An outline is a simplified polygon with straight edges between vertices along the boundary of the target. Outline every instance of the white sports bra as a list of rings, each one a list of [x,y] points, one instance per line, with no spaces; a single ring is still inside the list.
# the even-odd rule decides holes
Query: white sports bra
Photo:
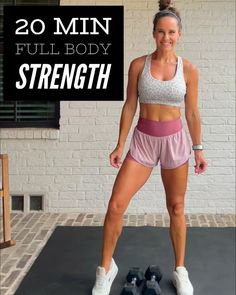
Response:
[[[180,106],[184,99],[186,92],[186,85],[183,73],[183,63],[182,58],[178,55],[177,69],[174,77],[170,80],[163,81],[153,77],[151,74],[151,60],[152,56],[150,53],[146,58],[143,70],[139,77],[138,84],[138,94],[140,103],[158,104],[162,104],[181,107]]]

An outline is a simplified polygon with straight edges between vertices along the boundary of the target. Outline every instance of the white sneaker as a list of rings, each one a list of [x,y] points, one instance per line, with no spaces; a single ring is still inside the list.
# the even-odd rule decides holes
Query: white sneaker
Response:
[[[188,276],[188,272],[184,266],[180,266],[175,268],[177,269],[174,271],[173,272],[173,283],[177,291],[177,295],[193,295],[194,290],[192,285],[190,281]]]
[[[118,268],[113,258],[112,257],[110,268],[108,272],[106,274],[105,268],[100,266],[97,267],[96,274],[96,281],[94,286],[92,290],[92,295],[109,295],[112,283],[114,280],[118,272]]]

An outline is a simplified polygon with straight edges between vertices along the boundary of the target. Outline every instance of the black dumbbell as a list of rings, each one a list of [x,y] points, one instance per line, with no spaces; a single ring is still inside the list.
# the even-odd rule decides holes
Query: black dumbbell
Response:
[[[146,282],[143,288],[142,294],[145,295],[160,295],[162,291],[159,285],[159,283],[162,277],[161,271],[157,265],[150,265],[146,271],[145,274]]]
[[[121,295],[141,295],[142,286],[144,281],[144,275],[140,268],[136,267],[134,267],[130,269],[126,277],[126,282],[123,289],[122,290]]]

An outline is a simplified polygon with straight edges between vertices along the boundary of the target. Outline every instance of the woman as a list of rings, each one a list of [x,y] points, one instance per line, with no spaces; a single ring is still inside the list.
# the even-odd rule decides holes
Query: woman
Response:
[[[193,295],[193,288],[184,264],[186,237],[186,226],[184,212],[184,201],[187,184],[188,169],[191,152],[191,148],[181,120],[180,105],[184,100],[185,106],[185,115],[192,142],[195,160],[195,173],[203,173],[206,169],[207,163],[204,157],[201,142],[201,129],[200,116],[197,105],[198,87],[198,72],[195,66],[188,61],[176,55],[175,51],[176,45],[181,35],[181,21],[179,13],[168,0],[159,2],[160,10],[155,16],[153,22],[153,37],[156,43],[156,50],[152,53],[135,59],[130,63],[127,91],[127,98],[122,110],[118,143],[115,149],[110,155],[110,162],[113,167],[120,168],[115,181],[104,222],[103,247],[101,265],[97,267],[95,284],[92,291],[92,295],[108,295],[113,281],[118,271],[118,267],[112,258],[118,238],[122,230],[122,217],[131,199],[135,194],[145,183],[148,179],[154,166],[160,161],[161,169],[161,176],[165,191],[167,208],[170,218],[170,234],[175,256],[175,268],[173,272],[173,283],[177,290],[177,295]],[[121,159],[126,139],[136,111],[138,98],[140,105],[140,116],[132,137],[129,150],[121,166]]]

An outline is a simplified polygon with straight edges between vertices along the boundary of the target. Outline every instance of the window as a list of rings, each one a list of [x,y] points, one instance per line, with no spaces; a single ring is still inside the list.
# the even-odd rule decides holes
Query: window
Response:
[[[23,213],[24,209],[24,196],[22,195],[13,195],[15,196],[11,196],[11,200],[12,204],[11,209],[13,210],[22,211]]]
[[[48,102],[17,101],[3,101],[3,37],[3,7],[6,5],[59,5],[59,0],[1,0],[0,7],[0,128],[8,127],[36,127],[55,128],[59,128],[60,102],[46,101]]]
[[[42,211],[43,209],[43,197],[42,195],[39,195],[35,196],[30,196],[30,211],[34,211],[32,210],[38,211]]]

